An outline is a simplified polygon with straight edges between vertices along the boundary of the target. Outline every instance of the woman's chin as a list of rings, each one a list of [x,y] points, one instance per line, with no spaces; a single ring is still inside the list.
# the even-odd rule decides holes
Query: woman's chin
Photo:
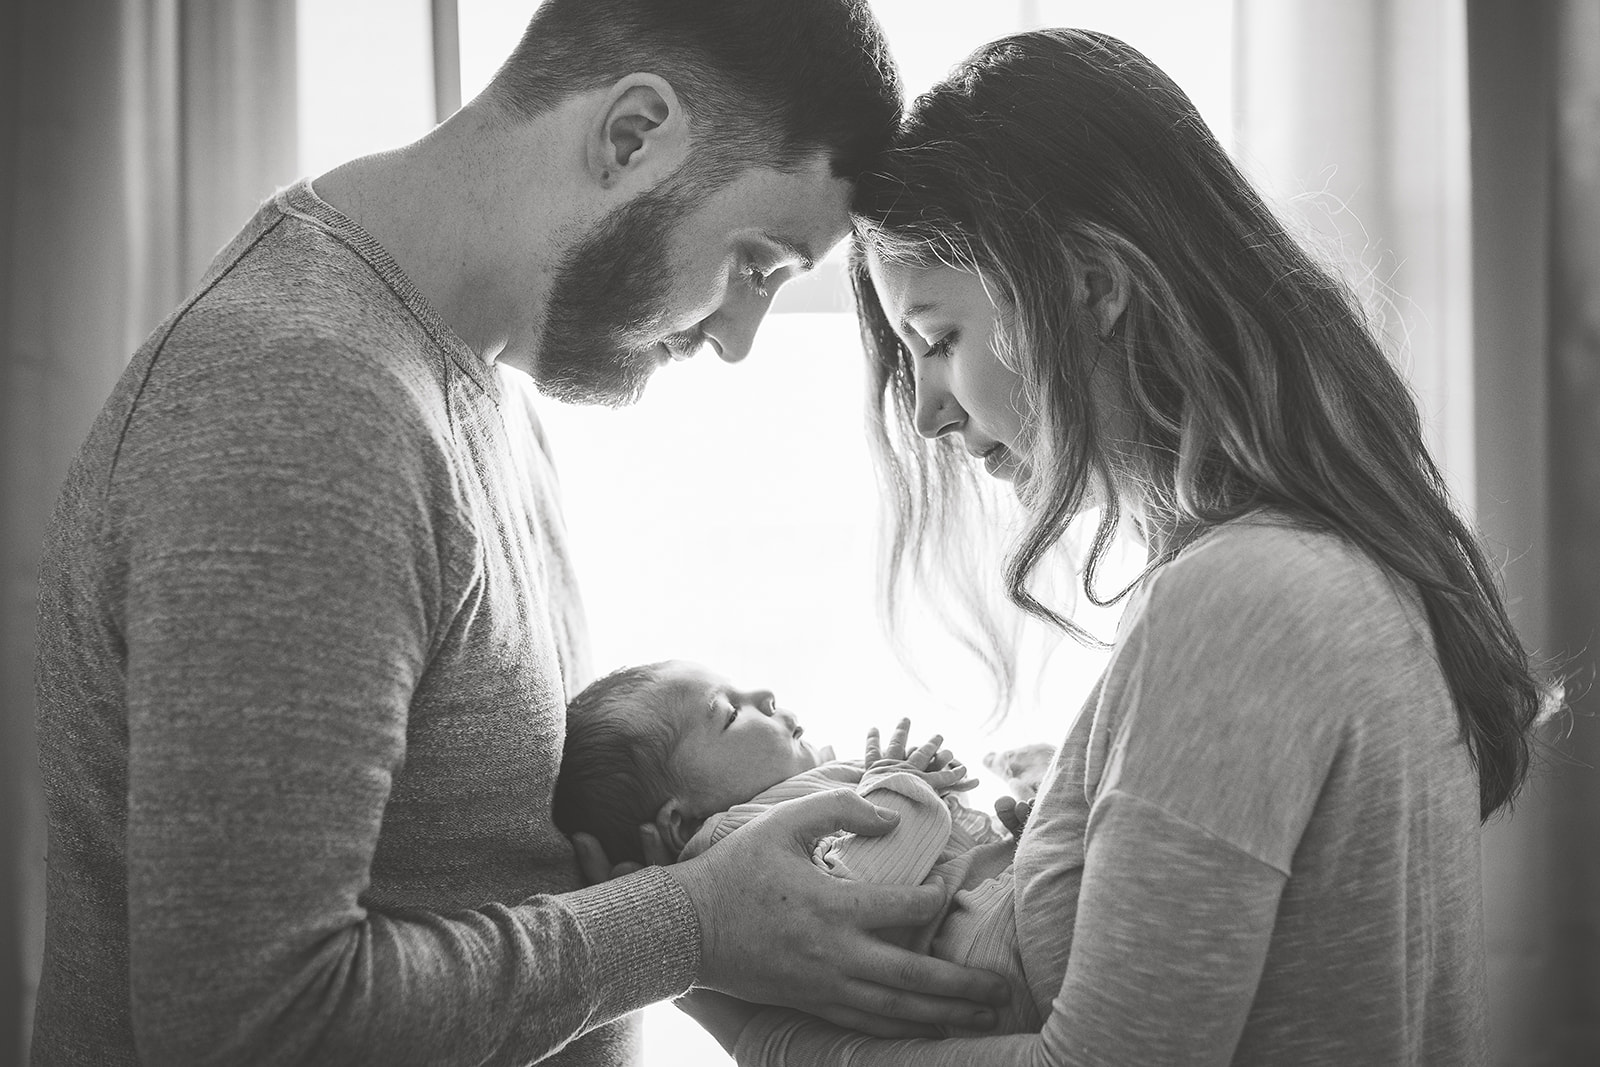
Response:
[[[1020,498],[1025,488],[1032,478],[1032,469],[1026,462],[1014,462],[1005,464],[990,472],[992,478],[1010,484],[1013,490]]]

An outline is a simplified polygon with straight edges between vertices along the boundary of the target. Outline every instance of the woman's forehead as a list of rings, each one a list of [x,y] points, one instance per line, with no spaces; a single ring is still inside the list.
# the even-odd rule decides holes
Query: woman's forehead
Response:
[[[869,249],[868,267],[884,313],[894,327],[903,333],[913,328],[917,321],[931,315],[964,315],[974,313],[992,313],[997,305],[990,286],[976,273],[936,262],[926,263],[905,262],[895,258],[887,258]]]

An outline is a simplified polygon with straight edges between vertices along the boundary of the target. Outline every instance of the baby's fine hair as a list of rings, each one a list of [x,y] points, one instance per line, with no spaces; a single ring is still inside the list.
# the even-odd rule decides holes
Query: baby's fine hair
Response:
[[[620,668],[590,684],[568,703],[565,746],[553,801],[553,821],[566,835],[582,832],[595,836],[612,862],[645,862],[639,826],[651,822],[673,791],[667,762],[678,741],[673,717],[663,714],[657,690],[664,662]]]

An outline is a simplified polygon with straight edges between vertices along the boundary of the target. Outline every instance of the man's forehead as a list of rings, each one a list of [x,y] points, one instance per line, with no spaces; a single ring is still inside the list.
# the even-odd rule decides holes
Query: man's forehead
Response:
[[[788,170],[752,166],[727,186],[728,204],[737,229],[748,229],[752,234],[813,265],[848,234],[850,226],[849,207],[853,186],[848,180],[834,176],[825,157],[820,155],[799,166]]]

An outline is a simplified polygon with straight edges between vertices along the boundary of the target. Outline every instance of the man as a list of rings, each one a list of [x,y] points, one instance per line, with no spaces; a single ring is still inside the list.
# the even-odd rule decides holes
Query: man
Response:
[[[776,286],[806,269],[847,233],[850,186],[897,118],[898,86],[875,22],[852,0],[548,0],[487,92],[416,144],[351,163],[278,194],[217,259],[197,292],[137,352],[69,475],[48,540],[41,587],[40,736],[50,818],[47,945],[34,1044],[35,1063],[625,1063],[637,1044],[627,1013],[697,985],[895,1035],[938,1021],[982,1025],[999,980],[891,948],[868,931],[928,921],[943,903],[937,889],[883,890],[829,880],[807,862],[805,840],[839,827],[875,835],[892,825],[859,797],[835,796],[751,826],[696,861],[584,887],[571,847],[549,818],[567,693],[586,681],[581,624],[549,468],[511,366],[562,399],[624,404],[662,363],[709,348],[731,363],[744,357]]]

